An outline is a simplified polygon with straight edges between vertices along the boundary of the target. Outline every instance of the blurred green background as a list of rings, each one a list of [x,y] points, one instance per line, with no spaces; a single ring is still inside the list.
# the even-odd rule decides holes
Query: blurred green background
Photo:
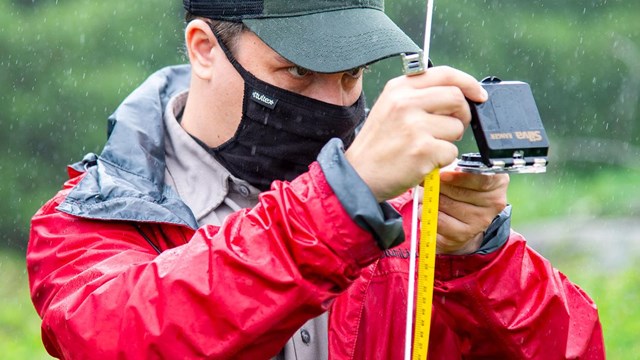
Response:
[[[436,2],[431,57],[437,65],[448,65],[466,71],[479,79],[488,75],[530,83],[551,143],[550,165],[546,175],[513,175],[508,197],[514,206],[513,227],[528,238],[532,247],[552,260],[557,267],[588,292],[599,304],[609,359],[640,359],[640,343],[635,339],[640,330],[640,275],[632,266],[640,257],[640,98],[640,2],[632,0],[505,1],[497,0],[440,0]],[[153,0],[99,2],[84,0],[0,0],[0,144],[0,214],[0,270],[4,276],[0,284],[0,349],[3,359],[29,359],[48,358],[39,340],[39,320],[30,302],[24,260],[30,216],[59,189],[66,177],[65,166],[89,152],[100,152],[106,136],[106,118],[126,95],[154,71],[167,65],[185,62],[182,47],[182,2]],[[424,26],[424,0],[387,0],[387,13],[421,45]],[[364,83],[371,104],[388,79],[401,74],[400,60],[391,58],[373,66]],[[461,152],[476,151],[469,133],[460,144]]]

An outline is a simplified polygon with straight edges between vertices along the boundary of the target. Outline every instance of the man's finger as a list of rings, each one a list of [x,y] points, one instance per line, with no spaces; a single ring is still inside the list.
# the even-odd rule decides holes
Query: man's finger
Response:
[[[442,171],[440,177],[442,182],[452,186],[460,187],[478,191],[491,191],[509,184],[509,175],[503,174],[488,175],[467,173],[454,171]]]
[[[465,72],[446,66],[430,67],[425,73],[415,76],[407,76],[408,83],[417,88],[422,88],[436,86],[455,86],[461,89],[464,95],[469,99],[476,102],[483,102],[487,100],[488,96],[486,92],[475,78]]]
[[[417,89],[405,93],[409,97],[405,100],[410,104],[431,114],[452,116],[462,121],[466,125],[471,121],[471,114],[469,106],[463,92],[458,88],[454,86],[437,86],[433,87]]]
[[[442,115],[438,115],[423,113],[416,113],[413,117],[412,121],[419,123],[415,125],[415,131],[427,131],[427,128],[431,136],[437,139],[452,142],[456,141],[464,132],[465,127],[462,121],[455,117]]]

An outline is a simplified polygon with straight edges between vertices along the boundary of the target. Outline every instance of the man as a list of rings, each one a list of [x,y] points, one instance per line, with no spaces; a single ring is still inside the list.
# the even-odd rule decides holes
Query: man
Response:
[[[404,235],[410,224],[411,207],[409,190],[433,169],[453,162],[458,152],[453,142],[460,137],[471,116],[466,100],[486,101],[486,94],[471,76],[447,67],[432,68],[421,76],[396,78],[388,83],[356,136],[365,114],[362,86],[363,67],[385,57],[419,50],[383,13],[381,1],[344,0],[331,2],[259,0],[232,1],[184,0],[188,21],[185,36],[190,65],[162,69],[128,97],[110,119],[109,140],[100,156],[90,155],[70,169],[71,181],[34,216],[27,258],[32,298],[42,321],[43,342],[51,355],[64,358],[109,358],[320,359],[325,358],[390,359],[403,357],[408,259]],[[435,359],[484,358],[603,358],[603,343],[597,311],[589,298],[525,245],[521,236],[510,232],[506,192],[508,177],[443,172],[438,233],[438,259],[430,356]]]

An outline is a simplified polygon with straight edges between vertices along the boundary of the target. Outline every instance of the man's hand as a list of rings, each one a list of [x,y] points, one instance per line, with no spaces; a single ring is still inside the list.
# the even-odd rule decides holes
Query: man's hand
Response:
[[[486,92],[472,76],[449,67],[435,67],[427,70],[424,74],[413,76],[401,76],[388,82],[372,109],[363,128],[346,152],[345,156],[370,189],[379,202],[395,197],[421,182],[428,173],[436,168],[448,165],[457,157],[458,151],[453,142],[461,138],[465,128],[470,123],[471,115],[466,98],[479,102],[487,101]]]
[[[441,183],[440,188],[437,243],[436,250],[438,254],[469,254],[478,250],[482,242],[484,232],[494,219],[507,205],[507,189],[509,182],[509,176],[505,174],[493,175],[483,175],[449,171],[442,171],[440,175]]]

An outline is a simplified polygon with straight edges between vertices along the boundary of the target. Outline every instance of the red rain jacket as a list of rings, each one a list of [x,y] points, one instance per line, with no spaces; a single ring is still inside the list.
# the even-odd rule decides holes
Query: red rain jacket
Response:
[[[263,194],[257,207],[231,215],[222,227],[206,226],[194,231],[188,227],[169,224],[92,220],[72,216],[55,209],[82,176],[74,178],[34,216],[27,257],[32,299],[42,319],[43,342],[51,355],[70,359],[111,358],[142,359],[161,358],[266,359],[276,354],[291,335],[307,320],[329,310],[329,355],[335,359],[401,359],[403,355],[408,261],[408,243],[381,253],[370,234],[356,225],[344,211],[315,162],[308,172],[291,183],[276,182],[272,190]],[[604,359],[603,339],[597,311],[589,297],[525,244],[521,236],[513,232],[505,246],[489,255],[438,256],[429,359]],[[409,233],[410,197],[408,193],[392,202],[405,218],[405,232]],[[159,256],[143,237],[147,236],[164,250]]]
[[[260,195],[258,206],[231,214],[221,227],[211,226],[198,227],[191,212],[172,190],[164,187],[163,112],[170,98],[188,88],[190,67],[179,66],[161,69],[131,94],[109,119],[109,139],[100,157],[86,156],[82,163],[84,171],[71,170],[71,181],[33,216],[27,262],[32,300],[42,320],[42,339],[50,355],[70,359],[267,359],[277,354],[288,339],[308,320],[329,311],[329,356],[334,359],[399,359],[403,358],[409,243],[381,252],[372,235],[354,222],[343,207],[317,162],[292,182],[274,182],[271,190]],[[430,359],[604,359],[603,339],[596,307],[584,292],[551,267],[546,260],[527,247],[521,235],[512,233],[505,244],[489,255],[437,256]],[[410,233],[410,193],[390,202],[403,215],[405,232]]]

